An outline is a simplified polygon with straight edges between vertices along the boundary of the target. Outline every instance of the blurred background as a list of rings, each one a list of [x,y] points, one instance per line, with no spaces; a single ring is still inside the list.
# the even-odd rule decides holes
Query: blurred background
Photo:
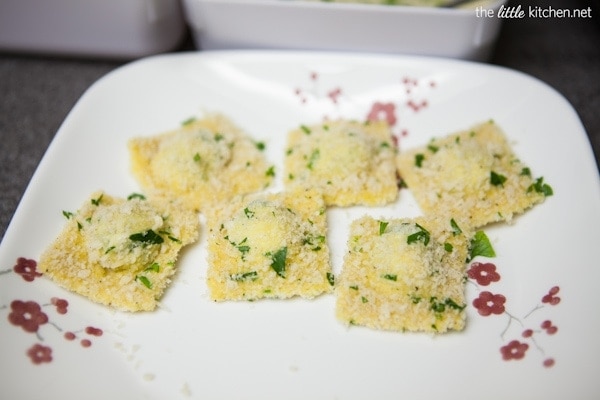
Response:
[[[185,18],[185,6],[177,1],[159,0],[125,1],[104,0],[104,7],[112,1],[119,12],[107,12],[106,7],[95,9],[92,2],[64,0],[60,3],[69,5],[73,16],[65,26],[65,11],[52,8],[53,2],[36,0],[0,0],[0,144],[0,235],[1,239],[36,167],[63,120],[81,95],[99,78],[134,59],[155,53],[190,51],[202,51]],[[577,111],[589,136],[597,163],[600,157],[600,20],[598,0],[509,0],[506,6],[527,8],[538,6],[545,8],[591,10],[590,18],[506,18],[501,21],[497,38],[487,58],[477,61],[503,66],[524,72],[545,82],[564,95]],[[36,26],[51,25],[53,37],[35,37]],[[137,13],[144,13],[144,20],[132,23],[129,18]],[[53,40],[60,37],[66,50],[60,51]],[[433,32],[441,38],[453,32]],[[80,30],[81,35],[73,35],[73,26]],[[108,36],[111,46],[102,41]],[[9,37],[16,31],[18,38]],[[287,2],[294,0],[271,0]]]

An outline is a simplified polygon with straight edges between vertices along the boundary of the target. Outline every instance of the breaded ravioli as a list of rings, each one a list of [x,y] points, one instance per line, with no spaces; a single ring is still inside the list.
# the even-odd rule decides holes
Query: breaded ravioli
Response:
[[[321,194],[314,190],[301,190],[294,192],[286,192],[244,196],[209,213],[207,222],[209,227],[208,246],[208,265],[207,281],[211,298],[216,301],[231,300],[251,300],[263,298],[287,298],[295,296],[310,298],[332,291],[332,276],[328,249],[325,207]]]
[[[93,301],[124,311],[149,311],[155,309],[176,270],[176,263],[180,249],[197,240],[199,233],[199,220],[197,214],[178,204],[171,202],[145,200],[144,196],[133,196],[128,199],[116,198],[100,191],[92,195],[75,214],[65,213],[69,218],[63,230],[51,245],[42,255],[39,262],[39,271],[62,287],[86,297]]]
[[[344,323],[369,327],[375,329],[397,331],[415,331],[440,333],[452,330],[463,330],[465,323],[465,267],[468,254],[471,234],[454,219],[438,219],[425,217],[378,220],[370,216],[365,216],[351,223],[347,252],[336,285],[336,314],[338,319]]]
[[[395,151],[389,127],[386,122],[361,122],[350,120],[335,120],[312,126],[302,126],[289,132],[285,161],[284,182],[287,189],[314,188],[322,192],[327,205],[347,206],[354,205],[366,205],[371,206],[388,204],[397,198],[398,192],[395,161]]]
[[[544,201],[545,197],[552,194],[550,186],[544,183],[542,178],[534,179],[529,168],[517,158],[501,129],[491,120],[467,130],[432,140],[428,145],[408,151],[400,152],[397,158],[397,166],[401,177],[413,194],[424,213],[439,215],[451,215],[464,220],[474,229],[493,222],[503,221],[510,222],[515,215],[522,213],[533,206]]]
[[[258,191],[268,186],[273,178],[273,167],[268,164],[259,145],[231,121],[221,114],[209,114],[203,118],[189,120],[178,129],[151,137],[141,137],[130,140],[129,145],[132,172],[143,188],[153,197],[160,197],[168,199],[180,199],[187,206],[199,212],[212,204],[227,200],[237,195]]]

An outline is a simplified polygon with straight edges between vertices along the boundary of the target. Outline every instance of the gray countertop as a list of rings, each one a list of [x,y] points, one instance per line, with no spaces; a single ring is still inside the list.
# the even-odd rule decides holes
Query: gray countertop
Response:
[[[60,125],[72,107],[87,88],[103,75],[123,65],[124,61],[89,60],[0,53],[0,134],[2,139],[0,146],[0,238],[3,238],[10,221],[33,173]],[[538,78],[556,89],[571,103],[578,113],[588,134],[597,162],[600,160],[600,45],[600,17],[598,9],[594,8],[590,19],[557,19],[529,18],[504,20],[497,46],[490,63],[518,70]],[[542,3],[558,8],[585,8],[593,5],[591,0],[549,0]],[[533,0],[523,0],[509,3],[525,7],[539,3]],[[192,50],[193,46],[188,38],[179,50]]]

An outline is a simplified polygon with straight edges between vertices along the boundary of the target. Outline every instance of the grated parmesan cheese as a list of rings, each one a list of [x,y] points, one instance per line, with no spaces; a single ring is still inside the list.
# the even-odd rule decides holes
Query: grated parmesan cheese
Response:
[[[391,135],[388,125],[384,121],[364,123],[348,120],[338,120],[308,127],[304,126],[289,132],[285,166],[284,181],[287,189],[314,188],[322,192],[327,205],[347,206],[352,205],[383,205],[391,202],[397,198],[396,168],[394,163],[395,149],[392,144]]]
[[[237,195],[259,191],[270,185],[273,175],[273,170],[256,144],[249,136],[224,116],[219,114],[210,114],[203,118],[189,121],[178,129],[155,136],[132,139],[129,143],[132,173],[144,189],[153,197],[169,199],[178,198],[187,206],[198,211],[218,202],[225,201]]]

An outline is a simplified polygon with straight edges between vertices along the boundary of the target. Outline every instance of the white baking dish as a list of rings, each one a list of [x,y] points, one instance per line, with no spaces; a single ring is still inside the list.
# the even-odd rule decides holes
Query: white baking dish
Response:
[[[167,51],[176,47],[182,39],[186,28],[180,0],[0,0],[0,51],[73,55],[118,58],[134,58]]]
[[[478,16],[475,8],[443,8],[301,1],[297,0],[183,0],[185,15],[198,47],[202,49],[237,49],[252,48],[334,50],[423,55],[479,60],[484,60],[489,57],[501,25],[501,18]],[[496,16],[500,7],[507,0],[492,0],[479,3],[484,10],[491,10]]]

